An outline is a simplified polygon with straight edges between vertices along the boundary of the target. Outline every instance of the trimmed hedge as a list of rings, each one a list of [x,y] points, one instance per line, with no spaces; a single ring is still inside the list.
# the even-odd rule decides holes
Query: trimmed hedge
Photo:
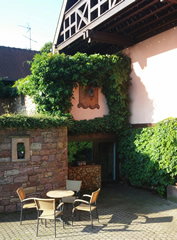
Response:
[[[168,184],[174,184],[176,180],[177,176],[177,119],[169,118],[158,123],[153,127],[149,127],[141,129],[130,129],[126,130],[120,140],[119,147],[119,156],[121,160],[121,177],[127,177],[132,185],[151,188],[155,188],[159,194],[164,195],[166,188]]]
[[[66,117],[62,117],[43,115],[28,116],[17,114],[5,114],[0,116],[0,128],[8,127],[9,128],[16,128],[33,129],[40,128],[44,129],[54,127],[59,127],[64,126],[68,127],[72,125],[72,122]]]

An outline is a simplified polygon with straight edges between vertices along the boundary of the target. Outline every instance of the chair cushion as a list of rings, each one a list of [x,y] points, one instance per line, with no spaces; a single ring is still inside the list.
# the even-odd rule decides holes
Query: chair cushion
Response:
[[[28,209],[32,208],[36,208],[36,204],[34,203],[26,203],[23,205],[23,209],[27,209],[30,208]]]
[[[90,211],[90,206],[86,204],[81,204],[76,207],[74,208],[77,210],[86,211]],[[96,206],[91,206],[91,210],[92,212],[95,208],[96,210]]]

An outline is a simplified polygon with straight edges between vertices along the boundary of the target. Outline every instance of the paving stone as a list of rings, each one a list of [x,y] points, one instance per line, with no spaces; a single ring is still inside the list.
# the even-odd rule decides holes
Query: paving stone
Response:
[[[56,239],[65,240],[96,240],[109,240],[113,239],[118,240],[177,240],[177,203],[174,203],[151,192],[141,189],[118,185],[107,185],[102,188],[97,202],[99,214],[99,223],[94,215],[93,220],[94,228],[91,228],[89,213],[81,214],[81,220],[79,221],[78,213],[74,219],[74,226],[72,226],[71,215],[72,206],[64,209],[64,214],[65,228],[63,229],[61,222],[57,222],[57,235]],[[0,240],[28,240],[41,239],[48,240],[55,239],[54,234],[54,225],[53,221],[49,221],[45,229],[45,225],[40,223],[39,230],[39,238],[36,237],[36,210],[27,212],[26,216],[26,220],[23,221],[22,225],[19,224],[20,212],[10,213],[0,213]]]

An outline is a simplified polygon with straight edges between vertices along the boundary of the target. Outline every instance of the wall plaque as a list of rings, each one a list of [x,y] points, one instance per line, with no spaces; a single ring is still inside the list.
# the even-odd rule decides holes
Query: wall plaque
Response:
[[[95,108],[99,109],[100,107],[98,103],[98,88],[96,87],[88,86],[82,87],[84,86],[79,86],[79,104],[77,105],[79,109],[81,107],[85,109],[89,108],[91,109],[95,109]]]

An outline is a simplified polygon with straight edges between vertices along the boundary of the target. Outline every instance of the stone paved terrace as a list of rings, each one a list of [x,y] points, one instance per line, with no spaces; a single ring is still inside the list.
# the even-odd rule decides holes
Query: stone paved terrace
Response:
[[[71,206],[65,207],[64,211],[65,229],[63,229],[61,222],[57,222],[57,235],[56,239],[73,240],[89,239],[90,240],[94,239],[101,240],[113,240],[118,239],[123,240],[142,240],[177,240],[177,204],[160,197],[149,191],[144,190],[131,187],[126,187],[119,185],[107,185],[102,188],[98,201],[98,207],[100,219],[99,224],[94,217],[94,227],[92,231],[88,214],[81,215],[81,221],[78,221],[78,213],[76,216],[76,220],[74,223],[74,227],[71,226]],[[0,213],[0,240],[27,240],[42,239],[47,240],[54,239],[54,235],[53,220],[48,223],[46,229],[44,224],[39,226],[39,237],[36,239],[36,210],[29,212],[21,227],[19,223],[19,212],[4,214]]]

